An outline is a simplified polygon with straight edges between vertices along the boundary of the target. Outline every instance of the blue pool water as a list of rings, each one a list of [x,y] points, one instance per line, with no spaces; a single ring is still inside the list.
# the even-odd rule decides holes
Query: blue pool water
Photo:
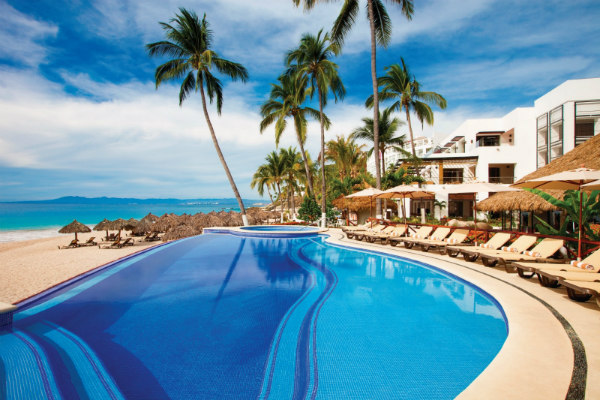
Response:
[[[16,314],[12,331],[0,332],[0,399],[35,398],[253,399],[258,398],[285,399],[373,399],[400,398],[453,399],[479,375],[497,354],[507,336],[507,326],[502,311],[488,295],[436,269],[412,261],[325,244],[323,236],[288,238],[239,237],[227,234],[206,234],[169,244],[115,264],[27,305]]]

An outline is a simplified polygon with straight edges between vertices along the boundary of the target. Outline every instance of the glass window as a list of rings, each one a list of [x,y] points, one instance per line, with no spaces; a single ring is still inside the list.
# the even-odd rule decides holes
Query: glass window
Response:
[[[444,168],[443,173],[443,184],[450,183],[462,183],[463,181],[463,168]]]
[[[595,135],[600,134],[600,101],[587,101],[583,102],[575,102],[575,113],[576,117],[575,126],[575,146],[579,145]]]
[[[486,136],[481,136],[477,137],[477,147],[484,147],[499,146],[500,144],[500,135],[484,135]]]
[[[550,112],[550,160],[551,161],[563,155],[563,106],[561,105]]]
[[[548,114],[543,114],[537,118],[537,168],[540,168],[548,163]]]

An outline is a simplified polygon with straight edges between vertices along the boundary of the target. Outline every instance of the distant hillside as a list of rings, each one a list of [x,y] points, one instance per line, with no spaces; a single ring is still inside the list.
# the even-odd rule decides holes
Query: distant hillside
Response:
[[[153,198],[149,199],[125,198],[105,197],[90,198],[78,196],[67,196],[49,200],[25,201],[21,201],[17,203],[44,204],[96,204],[100,205],[109,204],[115,205],[138,204],[183,204],[187,205],[198,204],[202,205],[207,204],[237,204],[236,198],[206,199],[176,199],[172,198],[164,199]],[[263,202],[263,200],[243,199],[245,205],[250,205]]]

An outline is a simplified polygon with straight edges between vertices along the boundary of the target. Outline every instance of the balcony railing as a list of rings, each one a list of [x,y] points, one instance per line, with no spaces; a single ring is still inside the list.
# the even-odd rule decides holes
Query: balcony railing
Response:
[[[504,184],[513,184],[515,181],[514,176],[501,176],[499,177],[489,177],[489,183]]]

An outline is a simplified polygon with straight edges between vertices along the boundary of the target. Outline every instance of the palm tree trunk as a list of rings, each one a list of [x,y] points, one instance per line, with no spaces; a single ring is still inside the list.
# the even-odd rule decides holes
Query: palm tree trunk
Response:
[[[248,226],[249,225],[244,205],[236,185],[226,162],[219,145],[211,122],[209,116],[207,109],[203,85],[203,81],[200,81],[200,88],[202,103],[203,110],[215,149],[221,162],[233,191],[238,203],[244,226]]]
[[[296,133],[299,146],[303,161],[306,175],[307,179],[307,183],[310,196],[315,197],[313,187],[312,177],[310,173],[310,170],[304,148],[301,138],[300,133],[296,129]]]
[[[295,218],[296,211],[295,200],[295,193],[293,188],[291,188],[291,200],[292,210],[291,217],[292,219]]]
[[[277,183],[278,199],[278,200],[280,203],[280,213],[281,211],[280,218],[280,222],[283,223],[284,204],[281,194],[281,191],[279,183]],[[275,209],[276,211],[276,207],[275,205]]]
[[[381,162],[382,166],[381,173],[382,176],[385,176],[386,172],[385,161],[385,150],[384,148],[381,152]]]
[[[375,154],[376,178],[376,188],[381,190],[381,174],[379,156],[378,152],[379,146],[379,109],[378,90],[376,64],[376,49],[375,28],[373,10],[373,4],[372,0],[368,0],[368,14],[370,26],[371,42],[371,74],[373,90],[373,109],[374,113],[373,122],[373,130]],[[376,205],[376,215],[381,215],[381,200],[377,198]]]
[[[324,125],[323,102],[321,89],[322,88],[318,87],[319,102],[320,112],[321,136],[321,166],[322,188],[321,211],[322,209],[321,223],[321,227],[326,228],[326,193],[325,170],[325,142]]]
[[[407,106],[405,106],[406,116],[408,124],[410,137],[411,143],[411,149],[413,157],[414,158],[416,159],[416,155],[415,148],[413,133],[410,116],[409,110]]]

